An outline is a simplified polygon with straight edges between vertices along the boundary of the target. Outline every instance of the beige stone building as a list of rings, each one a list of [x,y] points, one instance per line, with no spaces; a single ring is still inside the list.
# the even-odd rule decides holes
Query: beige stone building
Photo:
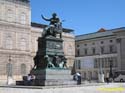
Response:
[[[112,64],[113,70],[113,72],[123,70],[125,70],[125,27],[121,27],[123,28],[118,28],[109,30],[101,29],[97,32],[83,35],[76,36],[75,43],[76,50],[76,54],[75,67],[76,71],[80,71],[83,79],[98,79],[98,74],[101,70],[103,72],[105,76],[109,73],[110,69],[110,65]]]
[[[34,65],[33,58],[35,56],[37,49],[37,41],[38,37],[42,36],[42,33],[43,29],[46,25],[35,23],[31,23],[31,9],[29,0],[0,0],[0,84],[5,84],[7,81],[8,76],[11,76],[13,80],[21,80],[23,75],[27,75],[33,66]],[[64,48],[64,52],[68,61],[68,65],[71,69],[75,58],[75,42],[74,37],[73,30],[69,29],[63,29],[63,37],[62,37],[64,41],[63,44]]]

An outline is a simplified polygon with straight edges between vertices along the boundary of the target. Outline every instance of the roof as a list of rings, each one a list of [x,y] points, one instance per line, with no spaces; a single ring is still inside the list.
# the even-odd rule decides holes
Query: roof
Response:
[[[103,31],[100,31],[100,30],[97,32],[87,34],[81,35],[76,36],[75,39],[76,41],[83,40],[91,39],[104,37],[111,36],[115,35],[114,34],[114,32],[125,30],[125,27],[120,27],[122,28],[117,28]],[[101,28],[101,30],[102,30],[102,29]]]
[[[31,21],[31,26],[34,27],[43,28],[47,27],[47,25],[38,23],[32,22]],[[66,28],[63,28],[63,32],[69,33],[74,31],[74,30]]]
[[[31,26],[33,27],[44,28],[48,26],[46,25],[37,23],[31,22]]]
[[[18,0],[21,1],[26,2],[30,2],[30,0]]]

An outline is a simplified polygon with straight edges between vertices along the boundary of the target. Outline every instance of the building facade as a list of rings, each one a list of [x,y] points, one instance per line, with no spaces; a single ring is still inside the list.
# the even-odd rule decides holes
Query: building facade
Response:
[[[83,79],[93,79],[97,80],[98,78],[99,73],[101,72],[105,73],[104,74],[105,77],[110,71],[110,66],[112,66],[113,72],[121,70],[125,70],[125,57],[124,59],[125,53],[125,47],[124,49],[125,43],[125,27],[121,27],[123,28],[118,28],[109,30],[101,29],[97,32],[83,35],[76,36],[75,43],[76,50],[75,48],[76,54],[75,67],[76,71],[80,71]]]
[[[35,55],[37,51],[38,42],[37,41],[38,37],[42,36],[43,28],[47,26],[46,25],[35,23],[31,23],[31,9],[29,0],[0,0],[0,60],[0,84],[4,84],[7,82],[7,78],[10,76],[11,76],[13,80],[22,80],[22,76],[27,75],[32,68],[34,64],[33,58]],[[68,29],[63,29],[62,37],[64,41],[63,44],[64,48],[64,52],[66,56],[69,68],[73,68],[72,67],[75,57],[75,45],[74,34],[71,32],[74,30]]]

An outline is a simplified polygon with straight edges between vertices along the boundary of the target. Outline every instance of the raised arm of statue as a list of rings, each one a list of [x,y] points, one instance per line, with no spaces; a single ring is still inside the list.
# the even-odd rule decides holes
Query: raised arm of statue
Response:
[[[46,21],[51,21],[51,19],[49,19],[45,18],[42,14],[41,16],[43,20],[44,19]]]

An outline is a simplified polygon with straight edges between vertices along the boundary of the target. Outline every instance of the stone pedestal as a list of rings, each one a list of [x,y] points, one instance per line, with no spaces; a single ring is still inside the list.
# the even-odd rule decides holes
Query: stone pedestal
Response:
[[[7,85],[14,85],[15,83],[12,77],[10,76],[8,76],[7,79]]]
[[[32,69],[31,74],[35,75],[35,77],[34,84],[38,86],[38,85],[42,86],[40,85],[45,86],[53,86],[56,85],[54,86],[59,85],[71,85],[76,84],[75,80],[74,82],[73,79],[72,75],[69,74],[71,73],[70,70],[64,69],[45,69],[43,70],[33,70]]]

